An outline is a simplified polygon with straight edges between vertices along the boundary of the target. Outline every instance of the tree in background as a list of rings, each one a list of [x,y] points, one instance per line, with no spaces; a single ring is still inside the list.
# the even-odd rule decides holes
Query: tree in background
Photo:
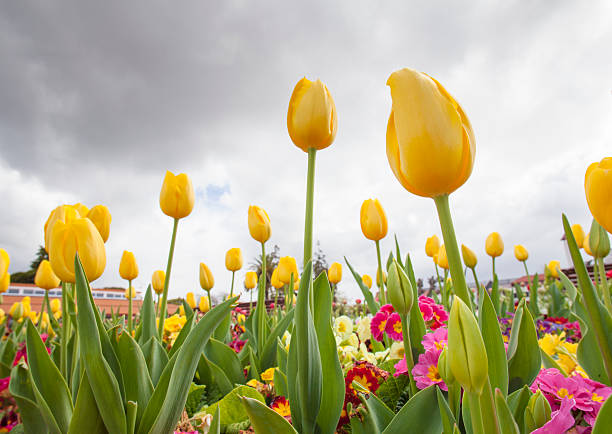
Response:
[[[276,244],[271,252],[266,254],[266,279],[265,298],[269,300],[269,293],[272,287],[271,284],[271,277],[274,270],[278,265],[279,260],[280,256],[280,249]],[[250,265],[250,269],[256,272],[258,277],[258,282],[261,275],[262,269],[262,255],[260,254],[255,257],[254,261]]]
[[[320,246],[320,242],[317,240],[316,247],[316,251],[313,256],[313,270],[314,278],[318,277],[318,275],[324,271],[328,271],[329,266],[326,260],[326,257]]]
[[[11,274],[11,282],[18,283],[34,283],[34,278],[39,265],[43,260],[48,259],[48,254],[44,248],[44,247],[39,245],[38,249],[28,271],[20,272],[16,272]]]

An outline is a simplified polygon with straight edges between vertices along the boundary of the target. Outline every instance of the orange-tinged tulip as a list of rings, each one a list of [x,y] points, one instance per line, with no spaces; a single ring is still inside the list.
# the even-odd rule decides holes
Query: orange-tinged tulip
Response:
[[[365,286],[369,289],[372,287],[372,279],[370,275],[364,274],[362,277],[362,281]]]
[[[122,255],[120,263],[119,272],[120,276],[124,279],[130,281],[134,279],[138,276],[139,272],[135,257],[133,253],[129,251],[125,250]]]
[[[427,75],[411,69],[405,68],[391,74],[387,82],[390,87],[392,100],[392,110],[388,121],[386,145],[388,160],[393,172],[403,187],[414,194],[425,197],[433,197],[450,194],[466,182],[472,171],[475,154],[475,139],[470,122],[461,107],[439,82]]]
[[[387,219],[384,211],[378,199],[367,199],[362,204],[360,212],[360,222],[362,231],[365,237],[373,241],[377,241],[385,237],[388,229],[387,224]]]
[[[164,289],[165,281],[165,272],[162,270],[157,270],[153,273],[152,278],[152,286],[154,291],[158,294],[162,294]]]
[[[195,309],[196,307],[195,297],[193,292],[188,292],[186,295],[186,300],[187,304],[192,308],[190,309]]]
[[[200,297],[199,304],[199,306],[198,307],[201,312],[205,313],[209,311],[210,310],[210,306],[209,302],[208,297],[204,296],[202,297]]]
[[[187,217],[192,211],[194,206],[195,198],[194,190],[190,179],[187,175],[183,173],[176,175],[169,171],[167,171],[165,176],[160,194],[160,206],[163,213],[176,219]]]
[[[440,242],[438,236],[437,238],[437,234],[427,238],[425,246],[425,249],[426,255],[433,258],[438,252],[440,246]]]
[[[578,246],[578,248],[582,248],[584,243],[585,237],[585,233],[583,229],[580,224],[573,224],[571,227],[572,233]]]
[[[559,277],[560,263],[560,261],[555,260],[551,260],[553,261],[550,261],[547,267],[552,277],[557,278]]]
[[[60,283],[60,279],[54,273],[50,263],[48,260],[43,260],[39,265],[35,275],[34,282],[37,287],[47,290],[53,289],[58,287]]]
[[[232,248],[227,251],[225,258],[225,262],[226,268],[230,271],[234,272],[240,270],[243,264],[243,259],[242,254],[240,248]]]
[[[60,205],[51,212],[44,226],[45,249],[49,254],[50,250],[50,242],[51,232],[54,225],[57,221],[68,222],[80,217],[86,217],[80,215],[77,209],[70,205]]]
[[[248,289],[252,289],[256,287],[258,282],[258,278],[257,273],[253,271],[246,272],[244,286]]]
[[[106,206],[102,205],[97,205],[91,208],[86,216],[92,221],[98,230],[104,242],[108,240],[110,232],[110,226],[112,219],[110,212]]]
[[[446,253],[445,246],[441,245],[436,256],[434,257],[437,264],[439,266],[445,269],[449,269],[449,265],[448,260]]]
[[[515,245],[514,248],[514,254],[517,260],[521,262],[523,262],[527,260],[529,255],[527,249],[522,245]]]
[[[289,256],[279,258],[278,269],[278,279],[284,284],[290,283],[291,279],[292,274],[295,282],[299,275],[297,267],[296,259]]]
[[[136,296],[136,292],[135,288],[131,287],[132,288],[127,288],[125,291],[125,298],[128,299],[134,299]]]
[[[342,277],[342,265],[339,263],[335,262],[333,263],[332,263],[328,271],[328,278],[330,283],[335,284],[339,283],[341,281]]]
[[[264,243],[271,237],[271,226],[269,217],[265,210],[255,205],[250,205],[248,211],[248,226],[250,234],[255,240]]]
[[[283,288],[284,284],[279,278],[278,275],[278,267],[276,267],[273,271],[271,278],[271,285],[277,289]]]
[[[466,246],[462,244],[461,246],[461,250],[464,263],[467,267],[473,269],[477,264],[477,257],[475,253],[470,249]]]
[[[329,146],[333,143],[337,130],[337,121],[336,108],[332,97],[326,86],[319,80],[312,82],[304,77],[295,85],[289,104],[287,119],[288,132],[294,144],[305,152],[310,148],[320,150]]]
[[[10,285],[11,277],[9,273],[7,272],[8,273],[4,273],[4,275],[0,277],[0,294],[1,294],[7,291]]]
[[[61,303],[60,299],[56,298],[55,298],[50,301],[50,305],[52,313],[55,314],[59,311],[61,310]]]
[[[208,266],[204,263],[200,263],[200,284],[202,289],[209,291],[213,288],[214,284],[214,278],[212,273]]]
[[[592,163],[587,169],[585,176],[585,190],[586,198],[590,211],[597,222],[607,231],[612,233],[612,201],[609,199],[612,198],[612,157],[607,157],[598,162]]]
[[[504,244],[502,238],[498,232],[492,232],[487,238],[485,244],[485,250],[488,255],[494,258],[502,255],[504,250]]]
[[[102,275],[106,264],[106,257],[104,243],[97,229],[88,218],[77,218],[66,223],[60,220],[56,221],[51,232],[49,259],[54,272],[63,282],[75,282],[75,274],[74,265],[75,257],[78,252],[86,277],[90,283]]]
[[[81,217],[86,217],[89,211],[89,208],[81,203],[77,203],[71,206],[78,211]]]

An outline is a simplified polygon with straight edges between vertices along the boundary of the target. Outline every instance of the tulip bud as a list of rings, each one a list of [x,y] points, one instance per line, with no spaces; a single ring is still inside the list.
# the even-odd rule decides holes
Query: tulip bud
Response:
[[[60,299],[56,298],[55,298],[50,301],[50,305],[52,313],[54,314],[61,310],[61,303]]]
[[[107,207],[103,205],[97,205],[91,208],[86,216],[88,218],[93,222],[100,234],[104,242],[108,241],[110,230],[110,226],[112,217]]]
[[[299,290],[299,284],[300,280],[298,277],[294,283],[294,284],[293,288],[294,292]],[[296,301],[294,298],[293,303],[295,306]]]
[[[13,320],[17,320],[23,317],[24,313],[24,307],[22,303],[20,302],[14,302],[9,311],[9,314]]]
[[[124,294],[126,299],[134,299],[136,296],[136,292],[135,288],[131,287],[126,289]]]
[[[376,283],[379,288],[381,287],[381,283],[380,276],[381,276],[380,269],[377,269],[376,279]],[[387,283],[387,273],[383,271],[382,274],[383,283]]]
[[[326,148],[333,143],[337,129],[337,117],[335,104],[327,87],[319,80],[313,82],[303,77],[296,85],[291,96],[287,116],[287,125],[289,134],[294,144],[305,152],[312,148],[319,150]]]
[[[384,211],[378,199],[367,199],[362,204],[360,212],[360,218],[361,228],[364,235],[367,238],[374,241],[378,241],[386,236],[388,228],[387,227],[387,219]]]
[[[294,282],[299,276],[299,275],[295,258],[288,256],[279,258],[278,269],[278,279],[284,284],[290,283],[291,279],[291,275],[293,275]]]
[[[279,279],[278,274],[279,274],[278,267],[276,267],[273,271],[271,278],[271,283],[274,288],[279,289],[283,287],[284,283]]]
[[[7,273],[10,263],[10,258],[8,254],[5,249],[0,248],[0,277],[5,276],[3,275]]]
[[[0,294],[1,294],[7,291],[10,285],[11,278],[10,274],[7,272],[2,276],[0,278]]]
[[[447,354],[448,349],[445,347],[440,354],[438,361],[438,365],[437,366],[439,375],[446,385],[451,385],[456,381],[448,365]]]
[[[494,258],[502,255],[504,250],[504,246],[502,238],[498,232],[492,232],[486,239],[485,247],[486,253],[490,256]]]
[[[335,262],[333,263],[332,263],[328,271],[328,278],[330,283],[335,284],[339,283],[341,281],[342,277],[342,265],[339,263]]]
[[[248,226],[251,237],[260,242],[260,243],[264,243],[271,237],[271,226],[269,217],[265,210],[257,206],[251,205],[248,210]]]
[[[589,246],[595,258],[605,258],[609,254],[610,250],[610,243],[608,235],[605,229],[594,219],[591,228],[589,238]],[[610,160],[612,161],[612,157]]]
[[[201,296],[199,302],[199,310],[204,313],[208,312],[210,310],[210,306],[208,297],[204,296]]]
[[[164,290],[165,280],[165,272],[162,270],[157,270],[153,273],[152,278],[152,286],[154,291],[158,294],[162,294]]]
[[[75,209],[76,209],[81,217],[86,217],[89,211],[89,208],[81,203],[77,203],[71,206]]]
[[[176,219],[187,217],[192,211],[194,206],[195,198],[194,190],[190,179],[186,174],[182,173],[175,176],[172,172],[167,171],[165,176],[160,194],[160,206],[163,213]]]
[[[37,287],[47,290],[53,289],[58,287],[60,283],[60,279],[54,273],[50,263],[48,260],[43,260],[39,265],[35,275],[34,282]]]
[[[485,345],[476,320],[472,312],[460,298],[455,296],[452,304],[448,326],[448,349],[447,360],[452,374],[460,385],[468,392],[475,392],[480,394],[488,377],[488,360]]]
[[[225,258],[226,269],[233,272],[240,270],[242,268],[243,262],[242,254],[240,248],[232,248],[227,251]]]
[[[610,206],[610,199],[612,196],[612,158],[608,157],[603,159],[598,163],[592,163],[587,169],[585,176],[585,193],[587,202],[592,215],[599,224],[609,232],[612,232],[612,212]],[[590,240],[591,248],[595,254],[595,248],[593,239]]]
[[[206,264],[200,262],[200,284],[202,289],[209,291],[213,288],[214,284],[214,278],[212,273]]]
[[[549,402],[543,395],[539,389],[538,391],[531,396],[525,409],[525,415],[524,419],[526,432],[531,432],[541,427],[551,419],[551,408]]]
[[[589,244],[590,234],[589,232],[589,236],[585,236],[584,240],[583,241],[583,248],[586,253],[591,256],[594,257],[594,255],[591,250]]]
[[[186,300],[187,304],[192,308],[190,309],[195,309],[196,307],[195,297],[193,292],[188,292],[186,295]]]
[[[527,260],[529,255],[527,250],[524,246],[520,245],[515,245],[514,248],[514,254],[517,260],[521,262],[523,262]]]
[[[362,281],[365,286],[369,289],[371,289],[372,285],[372,279],[370,275],[364,274],[362,277]]]
[[[426,239],[425,249],[426,255],[433,258],[435,254],[437,254],[440,247],[440,242],[437,236],[435,235],[434,235]]]
[[[574,224],[571,226],[571,230],[578,247],[578,248],[582,248],[584,242],[585,236],[583,229],[580,224]]]
[[[253,271],[250,271],[246,273],[244,285],[246,289],[252,289],[256,287],[258,282],[258,278],[257,273]]]
[[[477,264],[477,258],[474,252],[466,246],[462,244],[461,248],[463,260],[466,267],[473,269]]]
[[[183,305],[181,305],[183,304],[179,305],[179,310],[178,308],[179,316],[185,316],[185,310]]]
[[[86,217],[80,215],[78,211],[73,207],[69,205],[61,205],[54,209],[50,214],[44,226],[45,250],[50,254],[50,250],[51,232],[53,227],[57,221],[61,221],[67,223],[76,219],[80,217]]]
[[[126,280],[130,281],[134,279],[138,276],[139,272],[137,264],[133,253],[127,250],[123,252],[122,257],[120,262],[119,273],[122,278]]]
[[[386,140],[386,151],[391,169],[404,188],[414,194],[425,197],[434,197],[452,193],[467,181],[472,171],[475,154],[475,139],[470,122],[461,107],[439,82],[428,75],[406,68],[391,74],[387,82],[390,87],[392,100],[392,110],[388,122]]]
[[[551,260],[548,265],[547,268],[548,271],[553,278],[559,278],[560,262],[556,260]]]
[[[3,324],[5,319],[6,313],[5,315],[5,311],[1,308],[0,309],[0,324]]]
[[[436,260],[437,265],[445,269],[449,269],[449,265],[447,256],[446,254],[445,245],[441,245],[439,249],[437,254],[434,257],[435,262]]]
[[[414,297],[412,287],[408,277],[401,266],[394,259],[389,268],[389,272],[387,288],[388,297],[394,309],[401,315],[406,315],[410,312],[413,302]]]

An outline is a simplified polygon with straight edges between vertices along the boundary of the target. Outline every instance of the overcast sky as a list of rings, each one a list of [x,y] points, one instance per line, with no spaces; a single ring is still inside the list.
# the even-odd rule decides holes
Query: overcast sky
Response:
[[[589,163],[610,155],[612,140],[612,10],[610,1],[401,2],[345,1],[338,2],[160,1],[1,1],[0,5],[0,245],[11,254],[10,272],[25,271],[43,237],[42,227],[51,209],[62,203],[106,204],[113,214],[105,273],[93,286],[122,285],[117,271],[123,249],[134,251],[141,270],[135,286],[144,290],[154,269],[165,269],[173,221],[159,210],[159,192],[166,169],[191,176],[196,192],[195,212],[180,222],[170,291],[173,296],[199,290],[198,262],[209,264],[216,278],[215,291],[228,292],[230,273],[223,268],[226,250],[240,246],[246,261],[238,282],[260,249],[247,230],[248,204],[259,204],[269,212],[273,227],[269,248],[278,243],[282,255],[293,255],[301,263],[307,155],[291,143],[286,128],[286,112],[292,89],[301,77],[324,80],[336,102],[339,132],[333,145],[317,154],[314,233],[330,263],[346,255],[360,273],[375,274],[375,247],[360,232],[359,211],[363,199],[379,197],[389,219],[389,236],[381,242],[387,254],[396,233],[403,251],[411,252],[418,277],[433,275],[432,261],[424,254],[425,238],[440,231],[433,201],[407,193],[392,175],[385,153],[385,131],[392,101],[385,81],[393,71],[408,66],[434,75],[461,104],[471,121],[476,135],[476,158],[472,177],[450,197],[458,238],[478,254],[480,280],[490,277],[490,260],[484,253],[485,237],[492,231],[500,231],[507,249],[497,263],[502,278],[521,275],[522,268],[512,255],[513,244],[523,243],[530,252],[529,267],[535,271],[554,258],[568,264],[562,242],[561,212],[588,230],[591,219],[584,196],[584,173]],[[360,294],[346,267],[340,289],[352,298]]]

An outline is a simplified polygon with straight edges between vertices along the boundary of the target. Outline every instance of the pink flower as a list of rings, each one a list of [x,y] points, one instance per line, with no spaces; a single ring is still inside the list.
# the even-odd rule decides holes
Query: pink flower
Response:
[[[394,312],[393,306],[390,304],[386,304],[382,306],[381,305],[380,311],[390,314]]]
[[[438,369],[438,360],[442,351],[431,349],[419,355],[418,363],[413,367],[412,372],[416,385],[420,390],[435,384],[439,386],[442,390],[447,391],[448,389],[446,385],[440,376]]]
[[[1,394],[4,390],[8,389],[10,381],[10,376],[6,376],[8,377],[2,378],[0,380],[0,392]]]
[[[384,334],[386,327],[386,322],[390,314],[381,310],[372,318],[371,325],[370,323],[372,337],[376,340],[380,342],[383,340]]]
[[[448,319],[448,313],[444,309],[442,305],[436,304],[432,298],[424,296],[420,296],[418,300],[420,309],[423,316],[424,320],[429,326],[433,330],[434,330],[444,325],[444,324]]]
[[[425,350],[441,350],[447,346],[448,335],[448,331],[446,327],[441,327],[430,333],[425,334],[422,340],[422,344]]]
[[[571,413],[571,409],[575,406],[575,400],[570,398],[571,399],[563,399],[559,410],[553,411],[551,415],[551,419],[541,427],[533,431],[532,434],[555,434],[564,433],[573,427],[575,423],[575,421]]]
[[[399,314],[397,312],[393,312],[387,319],[385,329],[387,333],[393,340],[397,341],[401,341],[403,340],[401,319]]]

